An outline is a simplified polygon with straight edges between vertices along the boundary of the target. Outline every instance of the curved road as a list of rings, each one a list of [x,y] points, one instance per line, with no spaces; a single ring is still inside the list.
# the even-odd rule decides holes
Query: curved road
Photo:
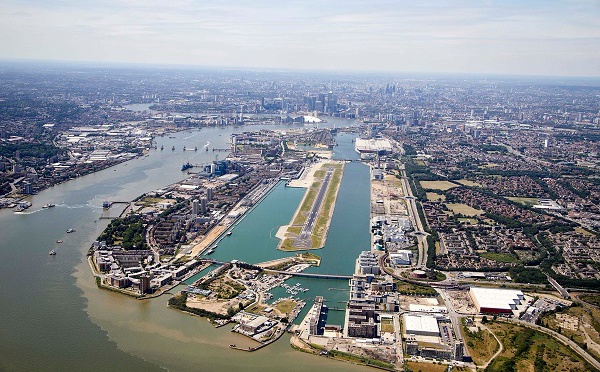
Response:
[[[481,323],[481,328],[486,330],[495,338],[499,345],[499,348],[497,352],[483,365],[477,367],[485,370],[488,366],[504,349],[502,342],[499,339],[489,328],[482,324]]]

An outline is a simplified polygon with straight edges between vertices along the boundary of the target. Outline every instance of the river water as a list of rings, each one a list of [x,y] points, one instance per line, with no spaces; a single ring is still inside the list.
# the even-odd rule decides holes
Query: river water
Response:
[[[205,320],[167,308],[167,295],[152,300],[140,301],[97,288],[85,259],[86,250],[109,222],[98,218],[105,213],[101,207],[103,200],[124,201],[182,179],[180,167],[183,162],[199,163],[213,160],[216,153],[200,151],[207,141],[214,147],[227,147],[230,134],[243,130],[276,129],[272,126],[253,126],[241,128],[206,128],[199,131],[176,133],[173,138],[158,138],[158,147],[164,145],[165,151],[154,150],[147,156],[45,190],[32,198],[33,205],[26,213],[16,214],[8,210],[0,210],[0,287],[3,298],[0,302],[0,371],[102,371],[113,370],[142,371],[220,371],[243,367],[248,371],[306,370],[333,371],[360,370],[364,368],[294,351],[289,347],[289,336],[285,336],[272,345],[253,353],[229,350],[228,344],[251,344],[246,338],[228,331],[227,327],[216,329]],[[316,253],[324,257],[321,267],[310,270],[351,275],[356,255],[369,246],[368,223],[368,202],[369,172],[365,165],[350,162],[346,167],[326,246]],[[275,250],[277,243],[273,236],[278,226],[289,222],[304,191],[280,185],[233,230],[233,234],[222,241],[213,257],[225,259],[238,258],[252,263],[287,255]],[[320,293],[326,297],[331,307],[342,307],[348,292],[328,288],[347,289],[347,281],[303,279],[297,281],[312,289],[304,295],[309,299]],[[342,158],[354,157],[350,135],[339,134],[336,155]],[[341,312],[331,311],[330,322],[341,324]],[[321,126],[348,125],[347,121],[333,119]],[[198,152],[182,151],[182,146],[199,148]],[[42,209],[42,204],[55,202],[56,208]],[[50,249],[57,249],[57,256],[48,256]],[[65,233],[70,227],[77,230],[71,234]],[[57,239],[65,240],[62,244],[55,243]]]

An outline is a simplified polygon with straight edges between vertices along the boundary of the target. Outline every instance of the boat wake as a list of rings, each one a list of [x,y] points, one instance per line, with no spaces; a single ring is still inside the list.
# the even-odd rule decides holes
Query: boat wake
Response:
[[[199,133],[195,133],[191,135],[183,138],[185,140],[186,140],[193,137],[197,136]]]

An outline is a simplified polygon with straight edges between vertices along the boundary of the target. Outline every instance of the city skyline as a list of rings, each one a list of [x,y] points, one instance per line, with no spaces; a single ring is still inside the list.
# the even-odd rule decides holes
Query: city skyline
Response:
[[[174,3],[130,1],[122,2],[29,1],[23,2],[7,0],[0,7],[5,20],[0,27],[6,37],[0,48],[0,60],[51,60],[210,66],[230,68],[259,68],[383,72],[466,73],[573,76],[600,76],[600,66],[595,62],[600,56],[600,2],[591,0],[555,2],[530,1],[524,2],[488,1],[481,5],[454,1],[451,6],[439,1],[415,4],[386,1],[367,2],[359,1],[331,2],[326,5],[311,1],[291,1],[250,3],[245,1],[226,1],[200,4],[186,0]]]

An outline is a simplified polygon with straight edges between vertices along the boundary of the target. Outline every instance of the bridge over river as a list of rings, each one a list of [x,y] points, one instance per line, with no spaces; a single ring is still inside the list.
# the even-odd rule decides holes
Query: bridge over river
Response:
[[[264,269],[265,272],[273,274],[278,274],[294,276],[299,277],[316,278],[321,279],[350,279],[353,277],[349,275],[323,274],[314,273],[294,272],[282,271],[280,270]],[[231,262],[226,262],[214,260],[215,259],[202,258],[202,261],[207,262],[214,264],[223,265],[233,263]]]

